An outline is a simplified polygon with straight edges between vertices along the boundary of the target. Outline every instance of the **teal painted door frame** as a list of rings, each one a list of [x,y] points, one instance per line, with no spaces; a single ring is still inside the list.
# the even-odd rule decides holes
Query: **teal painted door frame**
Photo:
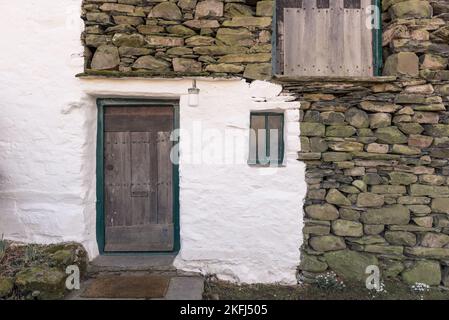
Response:
[[[372,0],[372,4],[377,7],[379,16],[378,17],[378,21],[379,29],[373,28],[372,32],[373,56],[373,66],[374,76],[381,76],[382,74],[383,63],[382,50],[382,7],[381,0]]]
[[[179,252],[180,248],[180,233],[179,210],[179,165],[174,163],[172,167],[173,173],[173,198],[174,248],[172,252],[118,252],[110,253],[104,251],[105,241],[105,227],[104,204],[104,108],[110,106],[119,106],[130,107],[134,106],[147,107],[169,106],[174,108],[174,121],[173,126],[175,130],[180,128],[180,123],[179,100],[169,99],[138,99],[120,98],[102,99],[98,98],[97,101],[98,116],[97,117],[97,139],[96,162],[96,235],[99,252],[102,255],[122,255],[126,254],[139,255],[170,254]]]

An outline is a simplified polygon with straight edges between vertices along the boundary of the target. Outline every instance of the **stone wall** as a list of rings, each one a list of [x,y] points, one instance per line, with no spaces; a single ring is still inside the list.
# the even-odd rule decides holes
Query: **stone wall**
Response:
[[[449,3],[445,1],[391,1],[383,1],[383,49],[385,61],[384,77],[369,79],[281,79],[287,92],[295,93],[302,102],[301,143],[300,159],[306,163],[306,176],[308,191],[304,207],[306,212],[304,233],[305,237],[300,268],[302,279],[312,281],[317,274],[332,270],[347,280],[363,283],[366,278],[365,269],[366,265],[379,265],[383,278],[398,278],[410,285],[416,282],[449,286],[449,133],[449,71],[447,67],[449,51]]]
[[[84,0],[82,17],[85,21],[85,30],[83,37],[86,49],[86,72],[91,74],[154,75],[168,76],[172,75],[204,75],[225,76],[232,75],[243,76],[250,79],[266,79],[271,77],[271,32],[273,1],[252,1],[247,3],[243,0],[206,0],[202,1],[192,0],[167,1],[161,0]]]

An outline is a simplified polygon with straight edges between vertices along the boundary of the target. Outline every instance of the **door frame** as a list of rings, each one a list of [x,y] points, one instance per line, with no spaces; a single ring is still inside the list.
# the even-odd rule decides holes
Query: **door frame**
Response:
[[[168,251],[160,252],[156,251],[148,252],[105,252],[105,233],[104,188],[104,111],[105,107],[114,106],[133,107],[156,107],[165,106],[174,108],[174,121],[173,126],[174,130],[179,129],[180,125],[179,120],[180,120],[179,103],[179,99],[167,99],[159,98],[155,99],[125,98],[97,98],[97,136],[96,159],[96,237],[100,255],[156,255],[167,254],[171,255],[180,251],[180,234],[179,211],[179,164],[172,164],[173,176],[173,212],[174,234],[174,247],[172,251]]]

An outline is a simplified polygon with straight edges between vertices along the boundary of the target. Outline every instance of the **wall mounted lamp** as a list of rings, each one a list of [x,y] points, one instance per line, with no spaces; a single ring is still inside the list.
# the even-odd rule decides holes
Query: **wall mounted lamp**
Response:
[[[194,78],[192,81],[192,87],[188,89],[188,102],[189,106],[193,107],[197,107],[199,103],[199,96],[200,88],[199,90],[196,86],[196,81]]]

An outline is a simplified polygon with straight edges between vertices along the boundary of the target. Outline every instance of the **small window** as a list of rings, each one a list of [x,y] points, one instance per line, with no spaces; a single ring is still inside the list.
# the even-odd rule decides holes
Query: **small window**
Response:
[[[316,4],[318,9],[322,9],[329,8],[329,0],[317,0],[317,4]]]
[[[284,119],[283,114],[271,112],[265,112],[261,113],[251,113],[250,124],[250,137],[249,164],[267,165],[278,164],[282,164],[283,160],[284,148],[283,126]]]
[[[361,0],[344,0],[344,8],[355,9],[360,9],[361,7]]]

